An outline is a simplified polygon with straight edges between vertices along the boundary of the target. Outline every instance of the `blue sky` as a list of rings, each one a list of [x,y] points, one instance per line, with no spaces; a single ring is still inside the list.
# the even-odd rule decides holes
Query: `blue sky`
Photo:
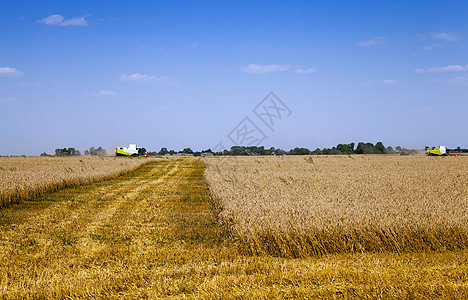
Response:
[[[226,148],[235,143],[228,136],[246,116],[265,136],[262,145],[288,149],[298,146],[314,149],[333,146],[339,143],[381,141],[386,145],[420,148],[440,145],[468,147],[468,25],[468,1],[458,1],[158,1],[1,1],[0,20],[0,155],[37,155],[43,152],[53,153],[55,148],[72,147],[82,150],[95,146],[112,147],[136,143],[150,150],[158,150],[162,147],[178,150],[188,147],[199,150],[215,147],[220,141]],[[273,127],[266,126],[252,110],[272,91],[292,113],[277,116]]]

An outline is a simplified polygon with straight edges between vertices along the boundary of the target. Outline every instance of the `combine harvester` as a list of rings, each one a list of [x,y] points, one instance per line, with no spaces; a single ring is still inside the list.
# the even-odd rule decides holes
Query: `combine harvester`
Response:
[[[142,147],[137,147],[137,145],[135,144],[130,144],[129,147],[119,147],[115,148],[115,152],[116,156],[136,157],[140,157],[143,156],[147,157],[149,155],[147,154],[146,153],[146,149]]]
[[[464,152],[468,152],[468,150],[466,149],[449,149],[445,146],[439,146],[439,148],[437,148],[433,147],[427,150],[426,154],[429,156],[446,156],[450,155],[453,156],[457,156],[461,153]]]

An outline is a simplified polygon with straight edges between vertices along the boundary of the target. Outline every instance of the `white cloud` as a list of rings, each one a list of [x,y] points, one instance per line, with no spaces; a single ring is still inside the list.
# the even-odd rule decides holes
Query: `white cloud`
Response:
[[[106,90],[102,90],[94,94],[96,96],[114,96],[118,95],[118,93],[113,91]]]
[[[155,76],[144,74],[136,73],[128,75],[124,74],[123,73],[120,77],[121,80],[126,81],[134,81],[147,82],[152,81],[157,79],[157,77]]]
[[[37,21],[37,23],[42,23],[46,25],[53,26],[86,26],[87,24],[87,20],[83,17],[75,17],[68,19],[66,19],[62,16],[58,14],[54,14],[56,15],[51,15],[41,20]]]
[[[445,41],[454,42],[459,41],[462,39],[459,35],[452,33],[434,33],[431,35],[433,39],[441,40]]]
[[[9,67],[0,67],[0,76],[11,77],[20,77],[24,75],[24,73],[17,70],[17,69]]]
[[[462,71],[468,71],[468,65],[464,66],[460,65],[449,65],[445,67],[436,68],[432,68],[428,71],[431,72],[445,72]]]
[[[381,44],[385,43],[384,42],[384,37],[376,37],[370,40],[362,41],[356,44],[359,46],[364,47],[369,47]]]
[[[290,65],[276,65],[272,64],[270,65],[266,65],[250,64],[241,68],[241,71],[245,73],[258,74],[262,74],[274,72],[285,71],[290,70],[292,66]]]
[[[390,85],[398,83],[397,82],[397,81],[390,79],[389,79],[382,81],[382,84]]]
[[[305,74],[312,73],[316,71],[316,69],[312,68],[307,68],[305,69],[299,68],[294,72],[297,74]]]
[[[13,97],[12,97],[7,100],[10,102],[16,102],[19,100],[17,98]]]
[[[414,73],[419,74],[423,74],[427,72],[423,69],[422,69],[419,68],[415,70]]]
[[[429,70],[417,69],[414,72],[417,74],[422,74],[428,72],[432,73],[445,72],[461,72],[468,71],[468,65],[465,66],[461,65],[448,65],[448,66],[436,68],[430,68]]]
[[[191,48],[195,48],[198,47],[198,43],[197,42],[193,42],[191,45]]]
[[[171,80],[170,77],[166,76],[160,76],[160,77],[152,75],[143,74],[137,73],[133,73],[135,74],[128,74],[130,75],[123,74],[120,76],[120,80],[125,81],[129,81],[147,83],[154,83],[164,85],[174,85],[178,84],[178,83]]]

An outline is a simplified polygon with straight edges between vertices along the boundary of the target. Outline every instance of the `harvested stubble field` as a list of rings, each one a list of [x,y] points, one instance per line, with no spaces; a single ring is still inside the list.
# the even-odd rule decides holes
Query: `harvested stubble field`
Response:
[[[346,252],[400,252],[457,250],[468,248],[468,157],[458,157],[336,156],[316,156],[282,157],[234,157],[226,159],[206,158],[206,176],[212,194],[217,204],[220,219],[231,228],[233,235],[241,241],[248,254],[268,254],[286,257],[302,257],[310,255]]]
[[[22,200],[48,192],[75,185],[90,183],[117,176],[130,171],[148,162],[148,160],[135,158],[131,159],[112,157],[101,157],[0,157],[0,207],[8,205],[12,203],[17,203]]]
[[[242,243],[220,224],[204,177],[205,165],[195,157],[186,159],[153,161],[128,174],[97,183],[68,188],[33,198],[0,210],[0,299],[134,299],[138,298],[169,299],[307,299],[316,298],[337,299],[350,298],[419,299],[423,298],[464,299],[468,297],[468,250],[437,252],[401,253],[341,253],[299,258],[246,254]]]

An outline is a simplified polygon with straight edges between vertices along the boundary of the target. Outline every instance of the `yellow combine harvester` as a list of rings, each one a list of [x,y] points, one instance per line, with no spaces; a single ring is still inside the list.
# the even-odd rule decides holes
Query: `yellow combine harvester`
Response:
[[[115,149],[116,156],[138,157],[143,156],[148,156],[148,154],[146,154],[146,149],[142,147],[137,147],[137,145],[135,144],[130,144],[129,147],[119,147]]]
[[[427,150],[426,154],[429,156],[446,156],[450,155],[453,156],[457,156],[461,153],[466,152],[468,152],[466,149],[460,149],[460,147],[459,146],[456,150],[454,149],[449,149],[445,146],[439,146],[439,148],[437,148],[433,147]]]
[[[446,156],[448,155],[447,150],[448,149],[444,146],[439,146],[439,148],[437,148],[433,147],[427,150],[426,154],[429,156]]]

